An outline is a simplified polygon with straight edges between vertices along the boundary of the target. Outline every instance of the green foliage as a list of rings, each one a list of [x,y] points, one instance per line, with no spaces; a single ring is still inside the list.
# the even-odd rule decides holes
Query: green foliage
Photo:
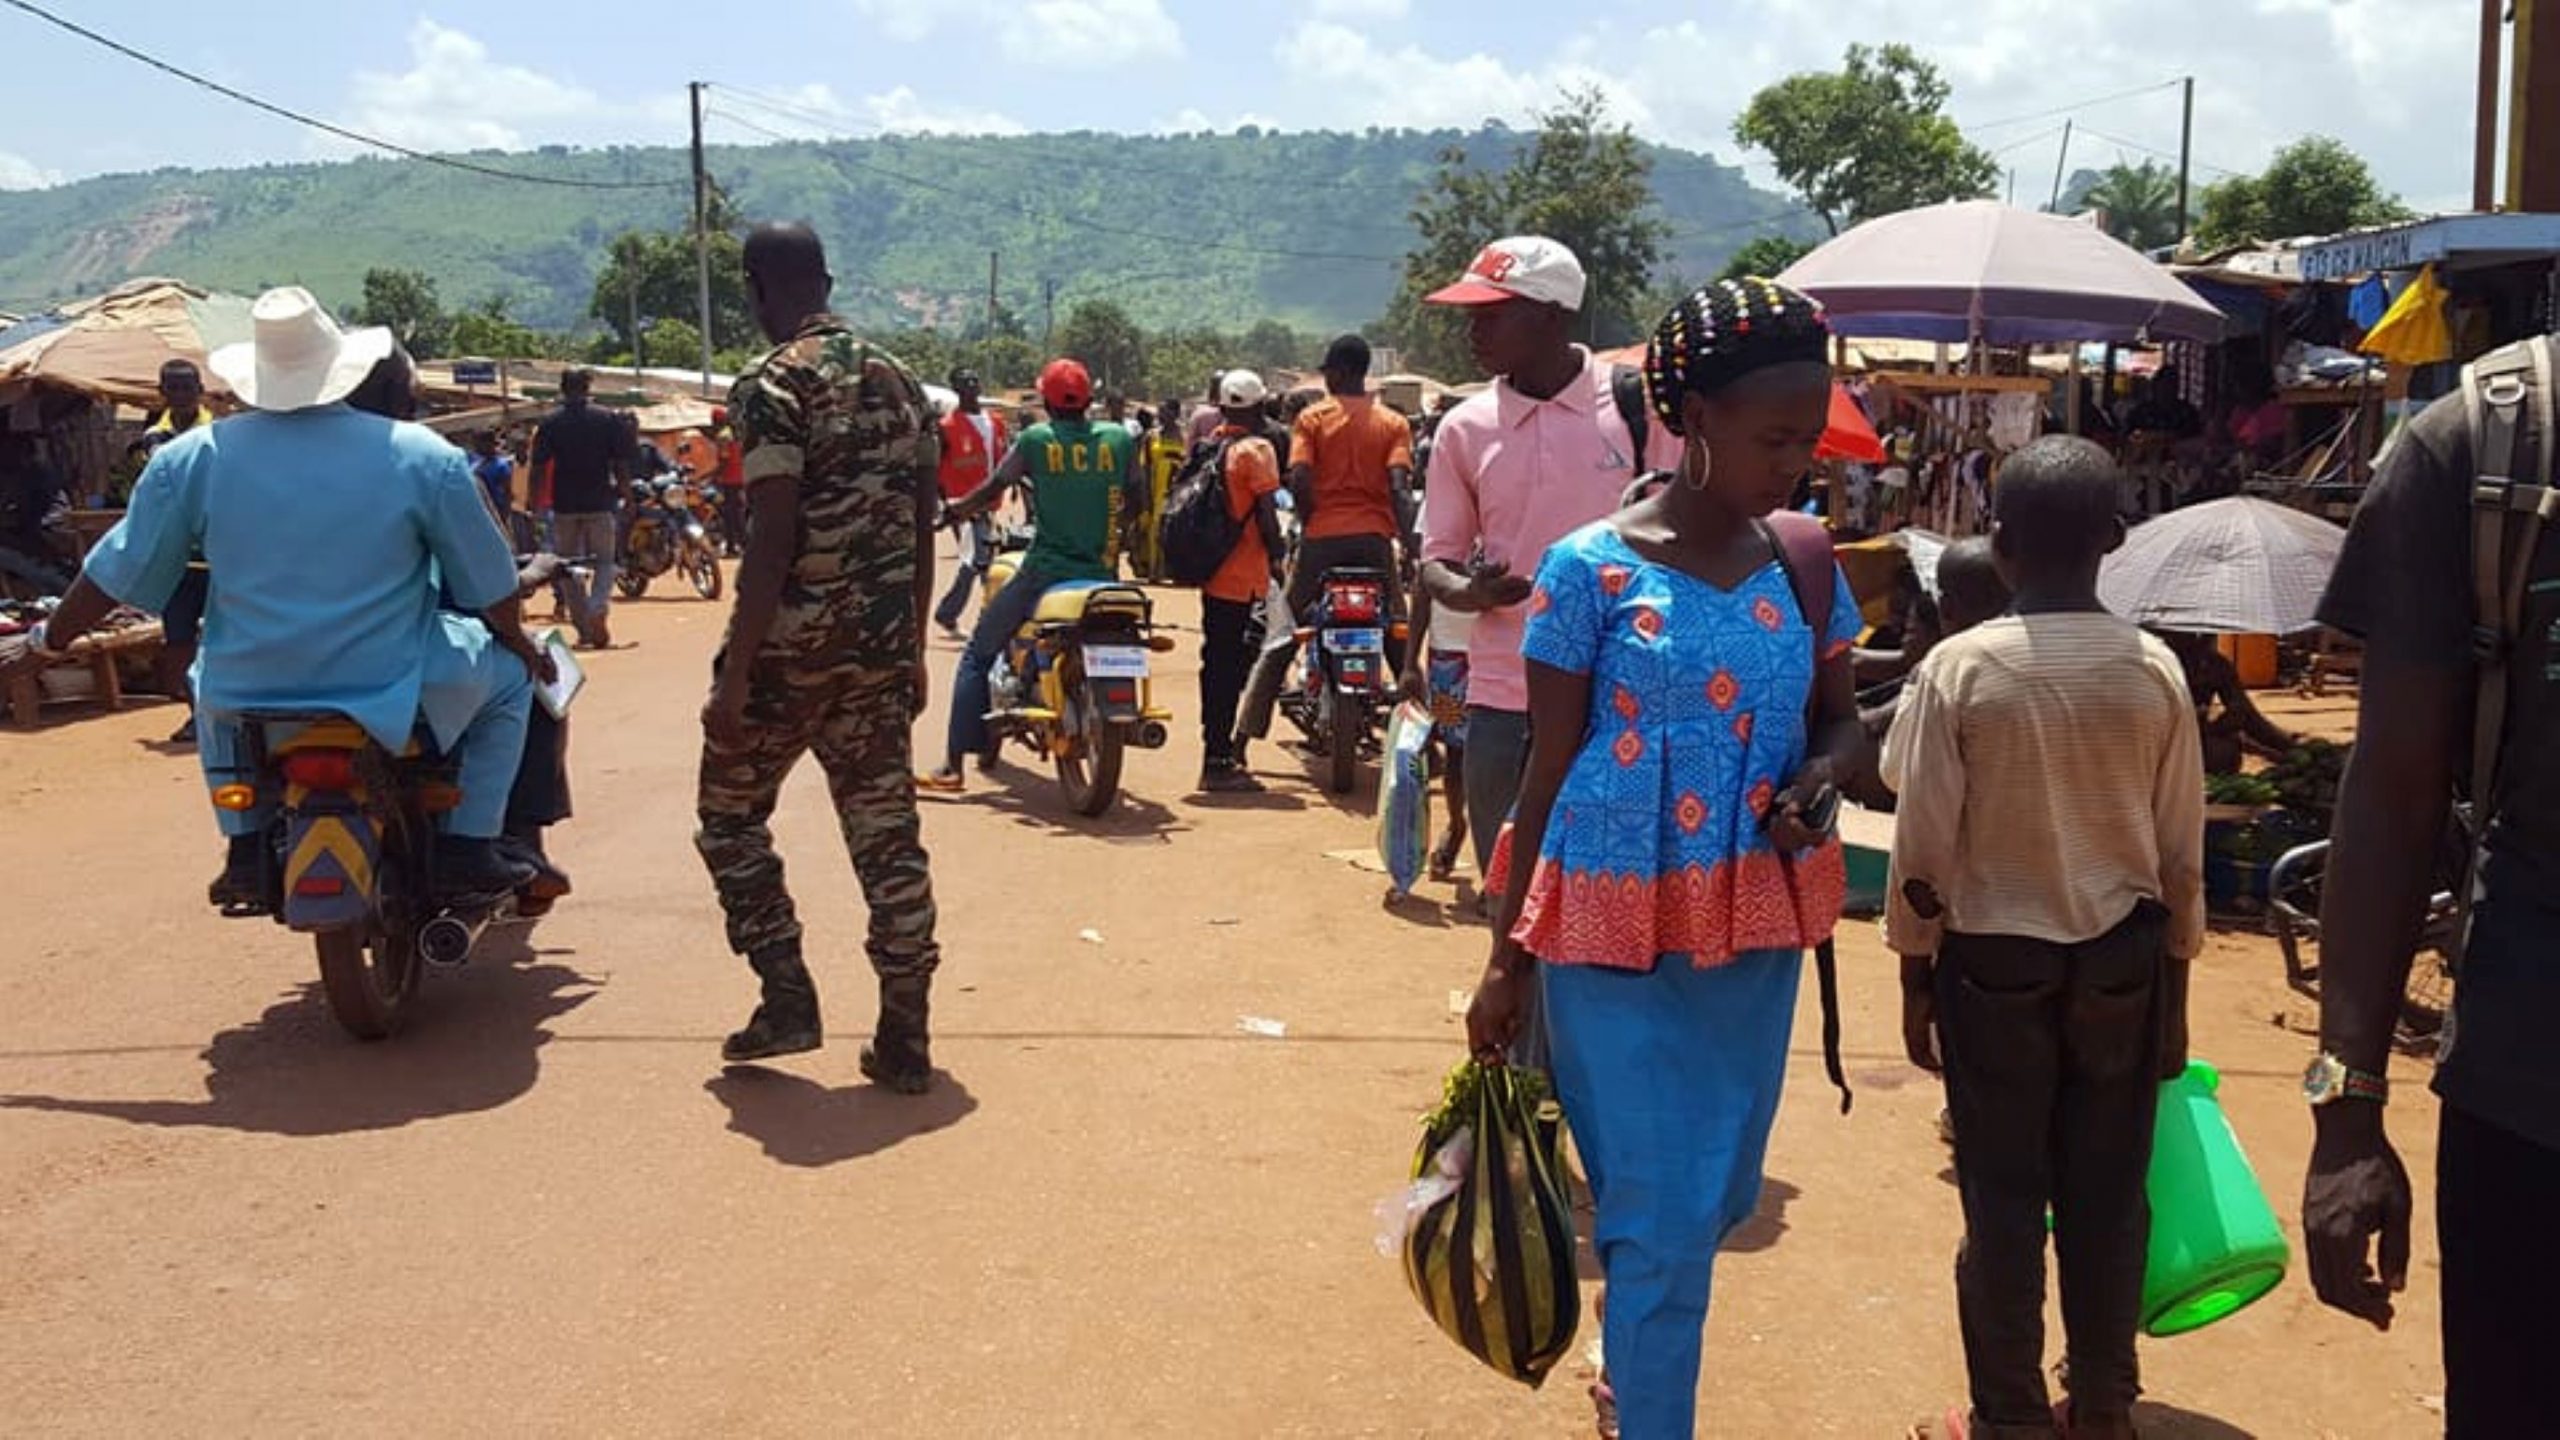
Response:
[[[685,367],[700,365],[702,340],[699,328],[689,321],[672,317],[663,317],[650,322],[643,335],[643,364],[655,367]]]
[[[1105,300],[1089,300],[1076,305],[1055,337],[1054,347],[1059,355],[1072,357],[1084,363],[1093,380],[1097,396],[1137,387],[1144,378],[1145,337],[1120,304]]]
[[[1999,171],[1993,157],[1966,140],[1943,109],[1951,91],[1935,67],[1906,45],[1850,45],[1840,72],[1805,72],[1762,88],[1734,124],[1736,141],[1767,152],[1778,174],[1834,234],[1867,219],[1944,201],[1978,198],[1991,194]]]
[[[2080,208],[2095,208],[2105,213],[2107,232],[2132,247],[2146,251],[2175,244],[2179,241],[2177,180],[2175,172],[2161,164],[2149,162],[2136,166],[2119,162],[2103,172],[2085,192]]]
[[[2260,176],[2228,178],[2205,189],[2196,238],[2209,249],[2302,236],[2320,236],[2408,219],[2411,213],[2399,199],[2383,190],[2362,158],[2334,139],[2313,135],[2281,149]]]
[[[362,301],[349,315],[355,324],[388,327],[415,360],[434,359],[445,353],[451,325],[440,304],[434,279],[418,271],[377,267],[366,272],[362,281]]]
[[[1773,234],[1755,237],[1738,250],[1716,278],[1720,281],[1757,276],[1773,278],[1817,247],[1811,243],[1791,236]]]
[[[682,319],[699,336],[700,295],[697,247],[690,233],[678,231],[634,231],[615,237],[605,265],[594,281],[587,314],[604,325],[626,351],[631,347],[635,311],[641,332],[669,319]],[[742,243],[734,234],[715,231],[710,240],[712,315],[715,341],[723,347],[751,345],[757,337],[746,297]]]
[[[726,190],[713,228],[725,238],[751,218],[803,217],[829,242],[839,311],[871,333],[925,329],[978,342],[986,333],[988,252],[999,254],[1000,333],[1022,335],[1020,316],[1041,322],[1044,282],[1058,285],[1061,323],[1077,299],[1111,299],[1149,330],[1208,328],[1231,333],[1265,317],[1317,334],[1364,322],[1388,305],[1416,233],[1407,212],[1451,146],[1498,173],[1531,148],[1533,136],[1494,129],[1147,136],[913,137],[709,148],[708,162]],[[556,178],[671,181],[664,190],[598,191],[520,185],[407,161],[383,160],[108,176],[43,190],[0,193],[0,310],[29,311],[151,273],[247,294],[271,284],[302,283],[344,314],[369,267],[408,269],[433,277],[446,307],[463,312],[493,296],[511,296],[510,320],[540,332],[627,328],[628,284],[597,285],[617,236],[659,235],[645,268],[640,328],[663,316],[697,321],[684,154],[672,148],[554,149],[508,158],[510,168]],[[1663,259],[1684,274],[1711,275],[1755,224],[1783,224],[1787,202],[1752,187],[1737,168],[1691,152],[1641,145],[1669,235]],[[714,280],[724,297],[715,348],[729,354],[762,346],[749,329],[723,238]]]
[[[1405,258],[1401,285],[1377,330],[1404,351],[1408,364],[1444,377],[1475,374],[1462,315],[1424,304],[1422,298],[1458,276],[1489,241],[1506,235],[1539,233],[1573,249],[1590,279],[1584,307],[1586,338],[1602,342],[1623,338],[1636,325],[1635,311],[1656,266],[1664,260],[1671,229],[1659,216],[1649,154],[1626,127],[1609,123],[1605,98],[1595,89],[1567,91],[1556,110],[1543,114],[1528,147],[1499,168],[1478,167],[1463,145],[1443,150],[1438,172],[1411,214],[1418,240]]]

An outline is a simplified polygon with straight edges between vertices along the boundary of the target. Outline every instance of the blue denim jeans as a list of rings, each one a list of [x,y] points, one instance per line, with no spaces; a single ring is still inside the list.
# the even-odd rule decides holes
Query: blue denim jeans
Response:
[[[1032,616],[1043,593],[1057,581],[1025,566],[1000,590],[984,603],[960,661],[949,722],[948,763],[956,768],[968,754],[992,759],[996,742],[985,717],[992,705],[989,671],[1013,634]]]

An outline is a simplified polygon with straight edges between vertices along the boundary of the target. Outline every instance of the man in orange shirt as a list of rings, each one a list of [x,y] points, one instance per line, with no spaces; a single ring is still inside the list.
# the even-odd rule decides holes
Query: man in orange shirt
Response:
[[[1003,418],[982,408],[982,384],[974,371],[962,367],[949,373],[948,382],[958,399],[955,408],[941,418],[940,490],[947,506],[972,494],[989,477],[995,460],[1005,454],[1011,440]],[[934,619],[947,636],[964,639],[958,625],[975,582],[991,561],[993,527],[985,514],[951,523],[960,562],[951,586],[937,606]]]
[[[1252,607],[1280,577],[1283,548],[1275,497],[1280,487],[1279,456],[1263,430],[1264,383],[1253,371],[1235,370],[1222,375],[1217,392],[1222,422],[1204,444],[1218,447],[1213,463],[1222,465],[1230,513],[1244,522],[1238,543],[1202,589],[1203,629],[1201,676],[1204,765],[1198,790],[1208,793],[1255,793],[1263,788],[1243,766],[1243,745],[1235,726],[1238,702],[1253,666],[1257,640]],[[1287,617],[1271,617],[1270,623],[1287,625]]]
[[[1290,616],[1272,618],[1274,625],[1293,625],[1318,599],[1326,572],[1336,569],[1372,569],[1386,579],[1391,610],[1398,606],[1396,539],[1407,530],[1397,505],[1410,486],[1413,440],[1408,423],[1395,410],[1378,404],[1365,391],[1372,351],[1362,336],[1344,335],[1331,342],[1322,365],[1329,395],[1302,411],[1292,432],[1288,479],[1302,527],[1299,549],[1285,587]],[[1239,741],[1264,738],[1297,648],[1294,640],[1261,653],[1240,718]]]

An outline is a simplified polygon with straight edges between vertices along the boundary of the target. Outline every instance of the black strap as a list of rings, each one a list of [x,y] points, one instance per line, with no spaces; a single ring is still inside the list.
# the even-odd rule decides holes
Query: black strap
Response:
[[[1828,1079],[1840,1093],[1840,1114],[1851,1113],[1854,1095],[1845,1075],[1841,1049],[1842,1033],[1842,1016],[1835,945],[1833,940],[1826,938],[1815,947],[1815,960],[1822,1013],[1821,1032],[1824,1065]]]
[[[1640,475],[1646,470],[1651,414],[1641,370],[1632,366],[1621,365],[1614,368],[1612,376],[1612,394],[1615,406],[1628,431],[1633,447],[1631,466]]]

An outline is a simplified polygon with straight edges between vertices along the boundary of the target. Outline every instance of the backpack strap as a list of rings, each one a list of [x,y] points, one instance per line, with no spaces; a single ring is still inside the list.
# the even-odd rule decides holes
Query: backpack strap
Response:
[[[1649,446],[1651,415],[1641,370],[1634,366],[1620,365],[1613,368],[1611,387],[1615,407],[1628,431],[1632,444],[1631,468],[1640,475],[1646,471],[1646,457]]]
[[[1817,672],[1816,694],[1808,697],[1808,711],[1818,704],[1818,671],[1834,611],[1836,556],[1828,528],[1815,517],[1782,510],[1765,517],[1759,525],[1774,547],[1800,609],[1812,630]],[[1841,1049],[1842,1022],[1835,942],[1827,938],[1813,948],[1822,1013],[1821,1036],[1826,1076],[1841,1095],[1841,1114],[1849,1114],[1855,1096],[1846,1078]]]
[[[2463,392],[2475,469],[2472,491],[2473,652],[2478,675],[2468,789],[2471,807],[2469,874],[2458,892],[2459,934],[2467,938],[2482,850],[2498,804],[2499,763],[2509,699],[2511,653],[2520,627],[2529,574],[2544,526],[2560,513],[2560,491],[2553,487],[2556,424],[2552,344],[2541,338],[2494,352],[2464,368]]]

